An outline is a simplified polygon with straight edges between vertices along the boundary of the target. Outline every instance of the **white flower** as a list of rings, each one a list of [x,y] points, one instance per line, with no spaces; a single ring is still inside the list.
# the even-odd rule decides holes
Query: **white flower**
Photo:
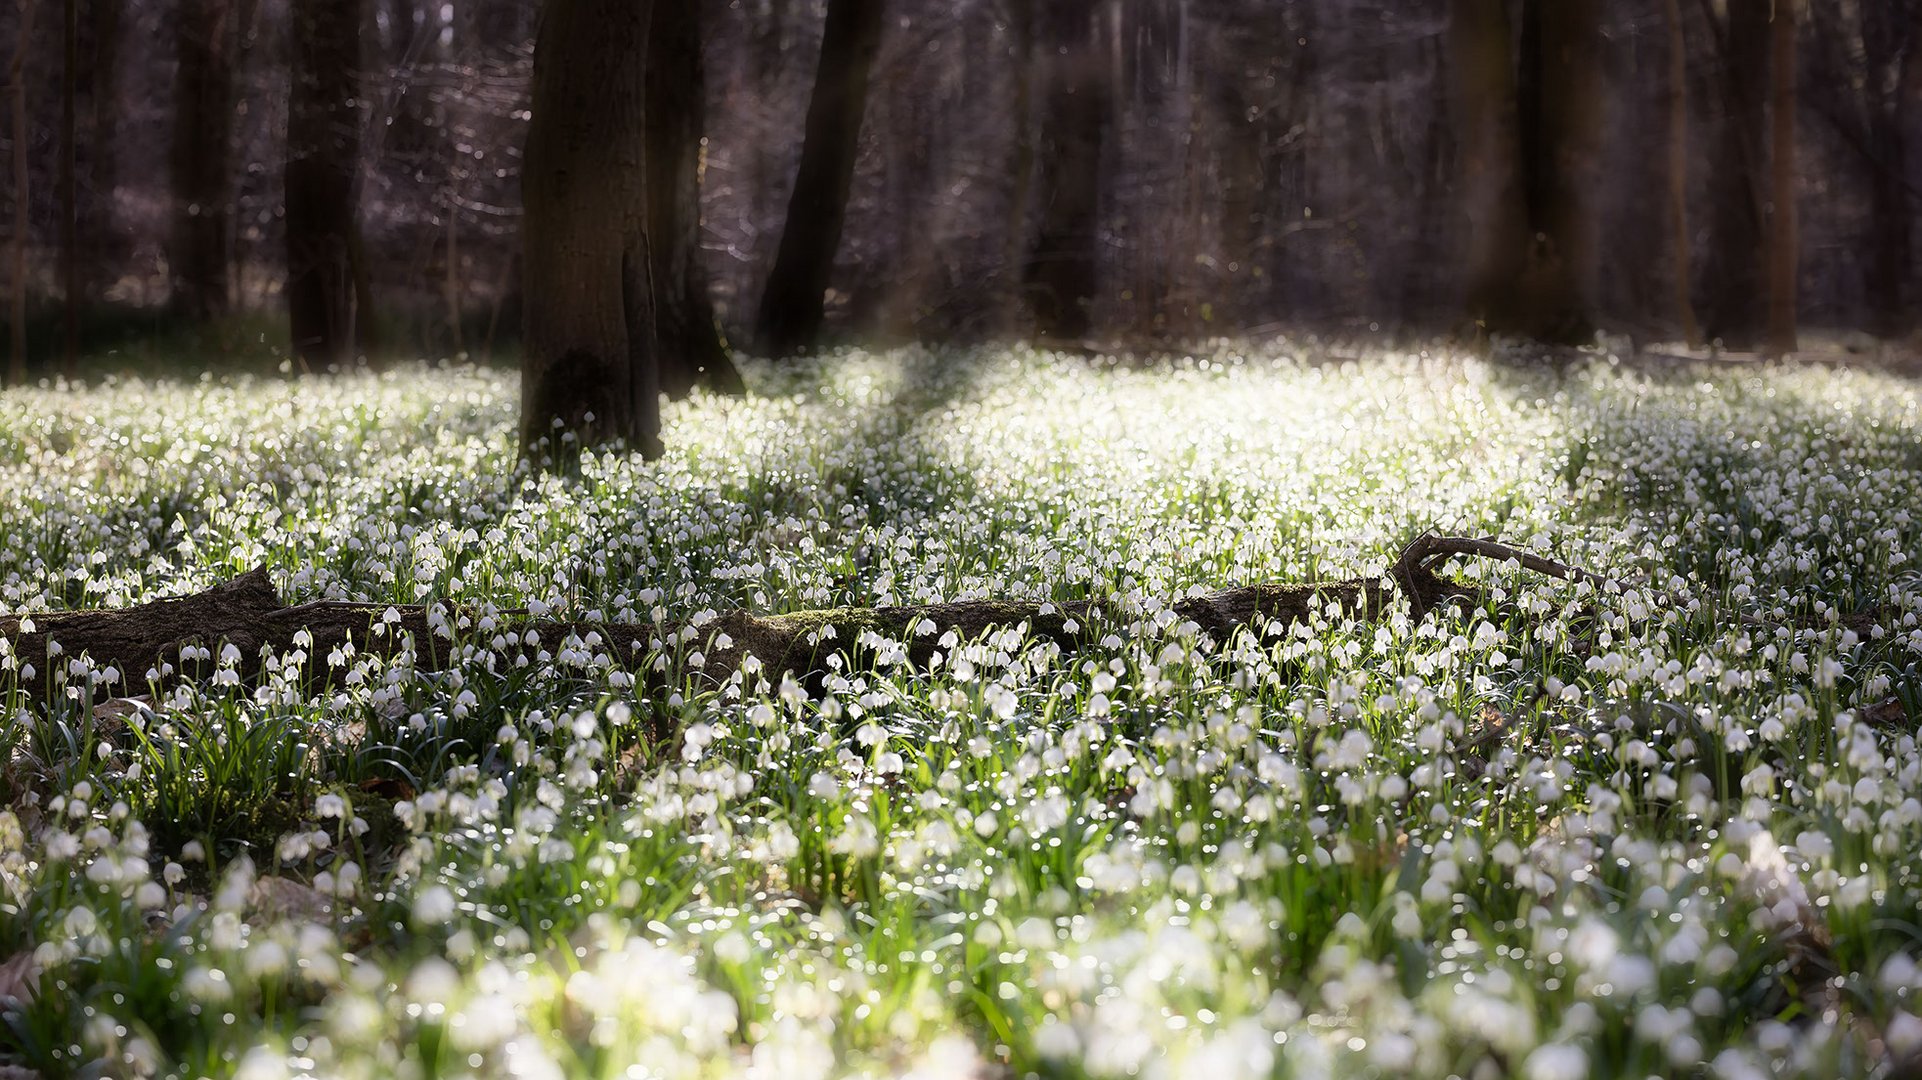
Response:
[[[453,918],[457,909],[456,900],[452,892],[445,885],[435,884],[424,889],[416,895],[411,908],[411,914],[416,925],[423,928],[438,926],[444,924]]]
[[[1522,1063],[1522,1074],[1530,1080],[1585,1080],[1589,1075],[1589,1061],[1586,1053],[1580,1047],[1559,1043],[1544,1043],[1530,1052]]]

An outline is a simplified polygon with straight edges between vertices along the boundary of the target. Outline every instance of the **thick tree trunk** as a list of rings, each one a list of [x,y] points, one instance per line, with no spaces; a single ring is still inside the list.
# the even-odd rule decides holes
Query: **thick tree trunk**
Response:
[[[1772,55],[1771,88],[1771,203],[1769,219],[1769,294],[1767,355],[1780,358],[1797,350],[1797,276],[1799,249],[1796,197],[1795,138],[1796,91],[1795,86],[1795,0],[1775,0],[1771,38]]]
[[[353,362],[356,345],[356,316],[371,317],[371,312],[356,312],[356,175],[360,140],[359,79],[361,0],[294,0],[292,7],[292,55],[285,172],[286,292],[294,353],[310,368],[345,367]]]
[[[1518,40],[1511,69],[1509,23],[1502,0],[1456,0],[1454,32],[1471,234],[1470,310],[1486,330],[1551,340],[1580,341],[1590,329],[1587,297],[1592,251],[1583,177],[1596,120],[1599,20],[1591,0],[1523,0]]]
[[[700,258],[702,143],[707,109],[700,4],[684,1],[654,4],[646,77],[648,235],[652,251],[658,366],[662,391],[677,401],[699,384],[724,394],[743,394],[745,387],[720,335]]]
[[[1078,342],[1088,337],[1099,280],[1099,219],[1102,163],[1112,119],[1113,71],[1102,40],[1100,7],[1092,0],[1045,0],[1035,15],[1042,57],[1042,113],[1038,140],[1037,227],[1026,257],[1022,281],[1037,338],[1044,342]]]
[[[35,9],[34,0],[18,0],[18,37],[10,63],[8,84],[11,100],[11,146],[14,210],[9,322],[11,339],[8,385],[25,384],[27,371],[27,285],[26,254],[29,224],[30,176],[28,165],[29,136],[26,77],[26,64],[30,46]]]
[[[1704,335],[1731,348],[1750,348],[1759,343],[1763,331],[1766,290],[1763,272],[1765,124],[1769,61],[1769,0],[1730,0],[1722,40],[1722,115],[1710,150],[1711,206],[1709,247],[1705,257],[1701,311]]]
[[[177,313],[195,322],[208,322],[229,310],[228,254],[231,211],[230,150],[233,113],[232,3],[228,0],[182,0],[174,28],[178,59],[174,87],[175,128],[170,161],[174,204],[170,254],[172,305]]]
[[[825,315],[825,297],[839,245],[852,185],[872,66],[881,42],[885,0],[830,0],[816,77],[807,115],[802,152],[778,250],[757,317],[758,347],[769,356],[785,356],[816,346]]]
[[[1701,347],[1702,337],[1691,296],[1691,246],[1687,200],[1688,135],[1687,126],[1687,43],[1679,0],[1663,0],[1668,42],[1668,139],[1666,168],[1669,223],[1671,228],[1674,277],[1675,314],[1687,344],[1692,349]]]
[[[522,177],[524,326],[522,454],[551,467],[567,468],[582,449],[619,443],[653,457],[661,453],[659,389],[654,338],[645,192],[645,63],[651,4],[632,0],[548,0],[541,19]]]
[[[1504,0],[1453,0],[1449,33],[1454,121],[1459,152],[1460,188],[1467,225],[1466,304],[1479,332],[1502,328],[1513,282],[1520,274],[1527,237],[1519,161],[1515,75],[1511,57],[1511,26]]]

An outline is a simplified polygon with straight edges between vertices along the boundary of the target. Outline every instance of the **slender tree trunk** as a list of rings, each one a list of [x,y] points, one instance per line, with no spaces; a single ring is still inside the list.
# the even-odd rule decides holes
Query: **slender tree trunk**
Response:
[[[756,321],[760,351],[782,357],[817,345],[825,313],[825,297],[839,245],[853,179],[872,66],[882,37],[885,0],[830,0],[818,68],[807,115],[802,152],[780,242]]]
[[[1687,127],[1687,44],[1679,0],[1664,0],[1664,12],[1668,41],[1668,158],[1667,162],[1668,202],[1674,265],[1675,312],[1687,344],[1692,350],[1701,346],[1702,337],[1691,296],[1691,248],[1687,201],[1688,132]]]
[[[1795,77],[1795,0],[1775,0],[1771,41],[1771,201],[1768,251],[1769,283],[1767,354],[1773,358],[1787,355],[1797,350],[1797,276],[1799,249],[1796,204],[1795,131],[1796,92]]]
[[[356,293],[362,291],[356,255],[356,184],[360,121],[358,93],[362,16],[360,0],[294,0],[292,11],[292,57],[284,186],[287,272],[286,293],[294,352],[310,368],[346,367],[353,361],[356,342]]]
[[[450,181],[445,208],[445,260],[443,282],[443,298],[450,356],[464,359],[466,351],[462,321],[463,288],[460,267],[461,254],[459,226],[459,203]]]
[[[1522,159],[1531,236],[1524,286],[1530,308],[1518,327],[1536,337],[1579,342],[1591,331],[1587,297],[1594,241],[1586,212],[1583,178],[1592,133],[1599,125],[1597,105],[1602,95],[1596,51],[1600,34],[1598,9],[1592,0],[1526,0],[1521,91],[1529,107],[1524,113]]]
[[[1101,8],[1091,0],[1046,0],[1037,14],[1037,42],[1042,46],[1044,87],[1038,144],[1037,227],[1027,253],[1022,280],[1036,337],[1043,342],[1079,342],[1089,335],[1099,280],[1099,218],[1102,168],[1112,120],[1113,64],[1103,45]]]
[[[1864,239],[1871,255],[1866,287],[1871,331],[1886,339],[1900,339],[1916,326],[1907,295],[1912,274],[1914,203],[1911,193],[1912,160],[1911,110],[1922,101],[1922,3],[1898,4],[1894,1],[1874,19],[1867,8],[1862,12],[1860,37],[1868,75],[1865,95],[1870,193],[1869,235]],[[1822,82],[1819,70],[1803,75],[1811,85]],[[1819,21],[1811,14],[1810,25],[1818,37],[1824,32]]]
[[[63,285],[63,368],[69,378],[75,376],[79,345],[79,306],[81,301],[78,276],[77,227],[78,211],[76,182],[77,158],[78,5],[76,0],[63,0],[62,141],[58,183],[61,207],[60,236]]]
[[[1904,298],[1912,258],[1909,199],[1904,170],[1906,134],[1900,116],[1877,110],[1871,113],[1871,141],[1885,157],[1874,164],[1870,185],[1870,263],[1866,284],[1871,330],[1885,339],[1895,339],[1905,334],[1914,320]]]
[[[1034,86],[1036,69],[1034,0],[1010,0],[1009,15],[1014,44],[1012,71],[1013,109],[1013,137],[1008,168],[1013,184],[1004,236],[1005,243],[1004,270],[1011,310],[1026,306],[1018,303],[1023,294],[1028,237],[1028,223],[1032,210],[1036,156],[1034,114]]]
[[[719,332],[701,259],[701,179],[706,108],[705,68],[699,3],[681,1],[654,4],[646,76],[646,91],[648,234],[653,255],[658,366],[662,391],[678,401],[699,384],[721,393],[740,394],[746,389]]]
[[[1771,0],[1729,0],[1722,42],[1722,117],[1710,150],[1711,213],[1709,246],[1705,256],[1701,309],[1704,336],[1732,348],[1750,348],[1759,342],[1763,329],[1766,286],[1763,273],[1765,124],[1769,61],[1768,9]]]
[[[26,75],[26,64],[31,41],[35,9],[34,0],[19,0],[18,38],[9,68],[9,85],[12,101],[12,155],[15,213],[14,217],[10,309],[11,349],[8,384],[21,385],[26,382],[27,364],[26,320],[27,316],[27,249],[29,224],[30,176],[28,165],[29,138]]]
[[[646,220],[645,109],[647,43],[651,4],[640,0],[548,0],[541,19],[532,88],[532,112],[523,161],[523,289],[525,298],[521,444],[523,456],[552,467],[567,468],[582,449],[620,443],[654,457],[660,453],[660,412]]]
[[[1894,108],[1896,127],[1913,134],[1911,126],[1922,114],[1922,17],[1911,23],[1910,37],[1898,78]],[[1916,201],[1905,187],[1906,206],[1901,216],[1891,227],[1903,234],[1909,264],[1904,267],[1903,282],[1912,285],[1914,252],[1922,245],[1922,215],[1917,214]],[[1903,152],[1893,164],[1905,177],[1922,171],[1922,155],[1916,152],[1922,141],[1906,137],[1902,142]],[[1900,323],[1892,328],[1897,333],[1909,333],[1915,329],[1918,320],[1912,308],[1902,303]]]
[[[173,308],[182,316],[201,324],[223,315],[228,307],[228,262],[231,198],[230,151],[233,111],[232,5],[229,0],[182,0],[174,27],[178,62],[174,86],[175,130],[171,153],[173,200],[173,230],[169,256]]]
[[[116,232],[117,180],[116,138],[118,107],[120,25],[123,0],[92,0],[92,60],[86,73],[91,111],[86,193],[80,218],[81,247],[85,254],[82,269],[85,292],[97,301],[116,277],[123,250]]]

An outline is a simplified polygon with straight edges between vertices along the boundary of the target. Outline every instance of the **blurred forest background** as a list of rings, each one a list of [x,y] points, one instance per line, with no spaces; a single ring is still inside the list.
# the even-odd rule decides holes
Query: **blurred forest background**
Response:
[[[1503,330],[1575,338],[1598,329],[1783,351],[1799,324],[1901,340],[1915,334],[1922,221],[1922,0],[665,0],[656,0],[646,43],[650,134],[685,148],[649,164],[692,193],[685,252],[657,233],[655,258],[679,258],[687,292],[660,315],[716,323],[729,342],[771,353],[840,341],[1045,339],[1109,347],[1290,330],[1405,337]],[[180,330],[214,341],[289,343],[288,322],[350,323],[354,351],[439,357],[515,351],[524,313],[522,173],[541,11],[535,0],[6,0],[0,30],[8,93],[0,199],[15,378],[58,373],[64,356]],[[822,144],[816,191],[794,196],[805,143]],[[598,0],[552,0],[592,23]]]

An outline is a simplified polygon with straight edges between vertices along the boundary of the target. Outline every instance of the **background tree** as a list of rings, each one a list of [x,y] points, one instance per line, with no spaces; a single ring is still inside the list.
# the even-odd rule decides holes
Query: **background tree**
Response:
[[[203,323],[225,314],[229,308],[230,180],[230,149],[234,101],[232,0],[182,0],[174,28],[178,60],[174,84],[174,135],[170,160],[174,232],[168,254],[174,310],[191,321]]]
[[[360,0],[292,0],[291,70],[284,177],[286,257],[286,296],[293,350],[309,367],[345,366],[353,361],[356,342],[357,266],[356,177],[360,144],[360,40],[363,18]]]
[[[1586,282],[1593,261],[1592,232],[1584,189],[1590,136],[1596,125],[1599,28],[1596,9],[1586,0],[1522,0],[1519,31],[1512,34],[1503,0],[1456,0],[1453,31],[1457,72],[1458,126],[1464,147],[1463,181],[1471,209],[1470,308],[1488,330],[1561,340],[1580,340],[1590,328]]]
[[[124,244],[116,226],[117,210],[115,195],[118,186],[119,100],[123,0],[92,0],[88,8],[88,61],[80,65],[80,92],[88,104],[85,181],[80,190],[78,217],[82,298],[88,305],[99,304],[118,264],[124,257]]]
[[[1687,345],[1691,348],[1700,348],[1702,341],[1691,292],[1692,247],[1688,209],[1688,150],[1687,39],[1679,0],[1663,0],[1663,17],[1666,30],[1668,53],[1667,209],[1673,246],[1675,314]]]
[[[646,216],[646,58],[651,4],[642,0],[547,0],[541,16],[523,173],[525,298],[521,436],[523,453],[563,465],[582,448],[621,443],[655,457],[661,452],[659,387]]]
[[[1721,109],[1709,157],[1709,237],[1703,270],[1702,304],[1703,334],[1732,348],[1747,348],[1760,343],[1767,295],[1764,265],[1767,168],[1766,122],[1769,87],[1769,0],[1731,0],[1718,22],[1710,14],[1714,64],[1705,65],[1705,76],[1712,77],[1718,67],[1721,78],[1714,80]]]
[[[1770,96],[1771,130],[1770,150],[1771,160],[1769,222],[1769,302],[1767,353],[1777,358],[1797,350],[1797,277],[1799,254],[1797,231],[1797,187],[1795,167],[1796,61],[1796,0],[1775,0],[1772,11]]]
[[[60,236],[63,303],[63,363],[66,374],[71,377],[75,374],[79,345],[79,312],[81,301],[79,282],[77,164],[78,121],[77,95],[79,40],[78,0],[63,0],[62,127],[60,174]]]
[[[1915,329],[1914,276],[1916,211],[1922,191],[1914,125],[1922,109],[1922,1],[1886,0],[1875,3],[1846,3],[1841,0],[1811,0],[1805,11],[1807,70],[1796,95],[1809,116],[1820,121],[1818,136],[1832,140],[1843,161],[1855,167],[1843,171],[1847,186],[1865,194],[1865,211],[1856,220],[1862,259],[1863,320],[1871,331],[1895,339]]]
[[[867,100],[870,73],[881,41],[885,0],[830,0],[813,91],[810,99],[800,159],[776,257],[764,293],[757,320],[758,348],[770,355],[786,355],[813,347],[818,340],[825,312],[825,298],[841,238]]]
[[[1433,336],[1494,305],[1497,328],[1576,331],[1589,322],[1651,341],[1688,337],[1679,289],[1684,269],[1702,333],[1737,349],[1765,344],[1769,288],[1771,0],[1586,0],[1575,7],[1538,0],[1051,0],[887,0],[852,163],[828,284],[773,269],[797,187],[829,5],[782,0],[693,0],[660,11],[649,97],[682,95],[689,108],[655,113],[648,136],[695,149],[648,155],[665,181],[645,185],[679,228],[653,227],[660,335],[719,329],[661,354],[669,390],[674,358],[753,338],[768,286],[826,298],[818,327],[826,339],[972,341],[1042,333],[1105,346],[1173,348],[1216,333]],[[193,319],[186,276],[219,280],[192,293],[237,315],[286,310],[310,288],[289,247],[312,228],[313,198],[285,191],[282,165],[314,113],[286,90],[312,62],[311,0],[79,0],[76,178],[83,331],[91,349],[164,319]],[[538,4],[520,0],[361,0],[361,49],[334,69],[350,80],[360,119],[322,128],[361,135],[342,156],[352,217],[345,278],[348,353],[378,325],[396,331],[385,353],[442,357],[519,348],[523,302],[521,185]],[[1804,345],[1830,349],[1854,326],[1897,341],[1914,332],[1922,257],[1922,61],[1917,0],[1805,0],[1796,10],[1797,317]],[[63,0],[23,28],[18,0],[0,2],[0,65],[23,56],[22,183],[0,182],[0,253],[19,248],[28,355],[57,355],[63,282]],[[226,110],[182,106],[180,87],[206,68],[178,41],[212,5],[225,5]],[[226,165],[186,148],[224,122]],[[1587,9],[1565,64],[1556,19]],[[1575,207],[1572,241],[1552,226],[1557,202]],[[12,161],[12,117],[0,118],[0,153]],[[678,33],[698,37],[700,52],[660,44]],[[1071,320],[1038,319],[1036,300]],[[1588,90],[1556,97],[1557,80]]]
[[[9,95],[11,99],[11,148],[14,208],[10,286],[10,355],[8,384],[17,385],[25,383],[27,370],[27,347],[26,328],[28,288],[27,249],[29,234],[30,191],[27,64],[33,26],[34,0],[18,0],[17,38],[9,66]]]
[[[1034,20],[1040,47],[1041,119],[1037,143],[1036,224],[1021,276],[1035,335],[1043,341],[1081,341],[1089,334],[1099,278],[1098,253],[1102,163],[1111,125],[1113,71],[1103,47],[1108,10],[1096,0],[1046,0],[1022,16]],[[1035,4],[1038,0],[1016,0],[1021,4]]]
[[[658,366],[662,391],[677,400],[702,383],[720,393],[741,393],[745,387],[720,335],[701,257],[701,176],[706,108],[706,82],[699,3],[660,3],[653,5],[645,86],[647,229],[651,250]]]

